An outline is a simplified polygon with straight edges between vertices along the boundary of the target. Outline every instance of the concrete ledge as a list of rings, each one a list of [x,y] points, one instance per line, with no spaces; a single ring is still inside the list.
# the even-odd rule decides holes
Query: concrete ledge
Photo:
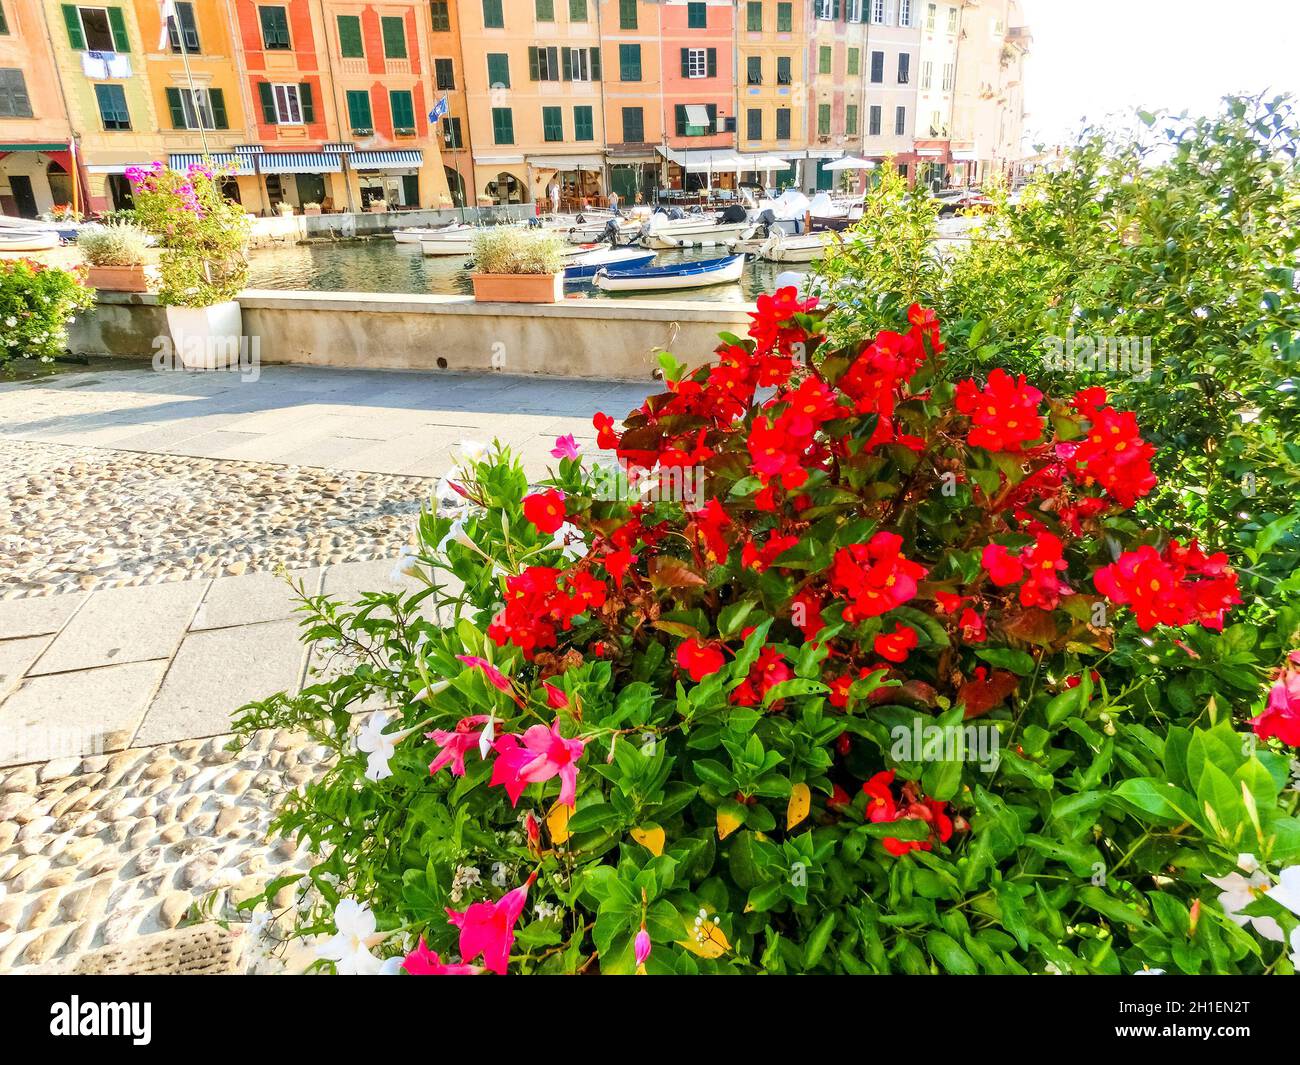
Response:
[[[261,362],[360,368],[423,370],[485,371],[647,381],[657,368],[657,353],[667,349],[692,366],[706,360],[718,344],[718,332],[746,333],[752,304],[659,300],[573,300],[554,305],[481,303],[469,296],[250,290],[240,295],[246,336],[257,339]],[[74,354],[151,357],[157,349],[156,340],[169,336],[164,309],[151,294],[100,293],[95,309],[82,316],[72,328],[69,345]]]

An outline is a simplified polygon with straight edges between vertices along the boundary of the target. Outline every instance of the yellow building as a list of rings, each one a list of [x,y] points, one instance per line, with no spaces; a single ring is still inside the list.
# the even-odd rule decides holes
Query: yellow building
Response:
[[[428,4],[433,73],[433,97],[435,104],[445,99],[447,112],[440,120],[442,165],[453,204],[458,207],[471,206],[471,194],[476,185],[472,152],[471,134],[465,90],[464,60],[461,45],[458,6],[457,0],[433,0]]]
[[[737,73],[737,126],[740,153],[784,159],[789,165],[802,156],[807,122],[807,3],[788,0],[748,0],[739,4],[737,35],[739,61]],[[775,173],[765,166],[761,173],[763,180],[771,172],[777,184],[790,184],[795,177],[792,164]]]

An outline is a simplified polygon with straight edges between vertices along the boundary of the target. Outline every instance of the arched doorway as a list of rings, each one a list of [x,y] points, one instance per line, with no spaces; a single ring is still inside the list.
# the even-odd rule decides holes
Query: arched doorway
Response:
[[[465,186],[463,176],[453,167],[444,165],[445,176],[453,205],[458,208],[466,206]]]
[[[55,205],[70,205],[73,199],[71,178],[64,166],[57,161],[51,160],[46,166],[46,174],[49,185],[52,200]]]
[[[507,172],[500,172],[495,179],[487,184],[485,188],[485,194],[498,205],[525,203],[526,199],[523,183],[514,175]]]

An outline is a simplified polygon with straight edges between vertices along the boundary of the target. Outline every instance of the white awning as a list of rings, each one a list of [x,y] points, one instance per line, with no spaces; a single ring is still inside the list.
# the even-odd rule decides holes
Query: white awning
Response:
[[[660,145],[657,150],[666,158],[690,172],[699,173],[754,169],[751,162],[730,149],[694,149],[683,151],[677,151]]]
[[[417,169],[423,166],[423,152],[418,149],[403,149],[401,150],[375,151],[355,151],[348,156],[350,166],[355,170],[376,170]]]
[[[476,155],[473,158],[474,163],[480,165],[512,165],[523,164],[525,157],[521,154],[495,155]]]
[[[604,160],[599,154],[586,154],[582,155],[558,155],[554,156],[536,155],[527,156],[527,162],[538,169],[550,169],[558,171],[583,169],[588,170],[598,170],[603,168]]]
[[[151,162],[143,162],[132,164],[99,164],[89,165],[85,168],[89,174],[124,174],[126,170],[135,167],[146,168],[150,166]]]
[[[340,155],[315,152],[275,152],[261,155],[258,159],[258,167],[263,174],[305,173],[341,173]]]
[[[687,104],[685,108],[686,121],[688,125],[695,126],[710,127],[710,120],[708,108],[704,105],[694,104]]]
[[[230,170],[237,176],[251,176],[255,173],[253,156],[233,153],[214,153],[205,157],[202,153],[171,153],[168,164],[173,171],[184,172],[191,166],[203,163],[205,158],[209,160],[214,167]]]
[[[743,157],[747,168],[757,171],[767,171],[787,168],[789,164],[785,158],[777,155],[761,155],[754,157]]]
[[[955,161],[974,161],[979,158],[975,149],[971,148],[969,149],[954,149],[951,153],[951,158]]]
[[[875,169],[878,164],[861,158],[851,156],[847,156],[823,166],[825,170],[837,171],[854,169],[859,170],[866,170]]]

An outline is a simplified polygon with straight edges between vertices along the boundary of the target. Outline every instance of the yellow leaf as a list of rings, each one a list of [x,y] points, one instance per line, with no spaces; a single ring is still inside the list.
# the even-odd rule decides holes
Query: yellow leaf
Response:
[[[711,959],[719,957],[732,948],[721,928],[711,919],[706,919],[698,926],[690,926],[689,936],[678,944],[686,950],[702,958]]]
[[[743,824],[742,820],[734,815],[719,808],[717,812],[717,833],[720,840],[725,839]]]
[[[787,808],[787,829],[791,829],[803,821],[808,815],[810,811],[811,794],[808,785],[804,783],[798,783],[793,786]]]
[[[552,842],[557,845],[565,843],[569,838],[568,823],[572,812],[572,808],[557,802],[548,813],[545,820]]]
[[[665,844],[665,831],[658,825],[649,824],[641,827],[635,827],[629,832],[635,841],[645,847],[656,857],[662,855]]]

